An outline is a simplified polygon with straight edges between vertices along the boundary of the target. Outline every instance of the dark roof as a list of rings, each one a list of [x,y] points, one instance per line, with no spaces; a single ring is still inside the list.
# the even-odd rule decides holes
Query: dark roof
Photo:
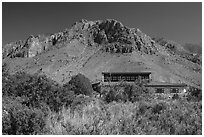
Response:
[[[102,82],[95,82],[91,84],[93,85],[92,86],[98,85]]]
[[[152,83],[148,83],[148,84],[144,86],[149,87],[185,87],[188,85],[184,83],[173,83],[159,82],[150,82]]]
[[[121,75],[126,74],[151,74],[151,72],[102,72],[102,74],[110,74],[108,75],[113,74],[123,74]]]

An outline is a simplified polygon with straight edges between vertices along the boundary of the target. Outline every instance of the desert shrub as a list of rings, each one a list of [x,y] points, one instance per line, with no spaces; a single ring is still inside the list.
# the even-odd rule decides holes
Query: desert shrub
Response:
[[[92,84],[92,86],[93,90],[100,94],[101,94],[101,85],[98,84],[100,83],[95,83],[97,84]]]
[[[110,90],[106,92],[104,101],[106,101],[108,103],[114,101],[120,101],[124,102],[129,101],[134,102],[139,101],[144,99],[148,100],[146,99],[150,98],[150,95],[148,90],[144,85],[145,83],[141,81],[136,81],[135,84],[130,84],[122,82],[116,85],[114,85],[110,86]]]
[[[129,101],[133,102],[141,100],[141,97],[143,93],[143,89],[138,85],[131,85],[131,91],[129,93]]]
[[[124,88],[124,92],[126,92],[128,96],[128,99],[130,99],[133,93],[132,94],[133,90],[133,86],[132,85],[128,85],[128,83]]]
[[[110,88],[109,92],[108,90],[105,96],[105,100],[104,101],[108,103],[113,102],[111,101],[124,102],[128,101],[128,96],[124,89],[124,87],[120,85],[114,85]]]
[[[129,101],[133,102],[142,100],[150,98],[149,97],[149,91],[144,85],[148,82],[146,81],[141,79],[141,77],[139,77],[135,82],[133,85],[126,85],[129,87],[126,87],[126,91],[127,89],[126,93],[128,94],[129,100]]]
[[[172,99],[179,99],[179,95],[178,94],[174,94],[172,97]]]
[[[5,95],[10,94],[11,91],[10,90],[11,86],[12,88],[12,83],[13,81],[11,75],[9,75],[9,69],[7,64],[5,63],[3,63],[2,66],[2,95]]]
[[[117,85],[110,87],[110,91],[105,91],[104,98],[104,102],[96,98],[85,95],[86,91],[81,90],[86,87],[82,79],[83,88],[75,86],[80,84],[67,83],[63,87],[44,76],[32,75],[24,73],[19,73],[12,75],[4,73],[2,80],[3,99],[2,106],[2,133],[5,134],[53,134],[89,134],[93,135],[128,134],[184,134],[202,134],[202,102],[198,100],[194,101],[188,101],[184,99],[168,100],[162,101],[149,98],[149,92],[140,81],[134,85],[130,85],[126,83],[120,83]],[[199,98],[201,94],[199,90],[192,90],[188,97],[192,100],[194,96]],[[47,128],[50,132],[44,132]],[[77,96],[73,93],[82,94]],[[78,93],[76,89],[80,89]]]
[[[92,98],[88,96],[82,95],[83,94],[76,96],[73,101],[71,105],[72,110],[73,109],[76,109],[77,107],[80,108],[84,107],[86,105],[91,101],[92,101]]]
[[[84,95],[79,95],[77,100],[76,101],[76,102],[80,102],[80,98],[86,98],[88,99],[84,99],[86,103],[83,103],[84,101],[81,102],[84,104],[78,103],[73,104],[73,107],[63,108],[59,113],[55,113],[51,112],[49,116],[46,121],[47,121],[47,125],[45,126],[51,131],[47,134],[57,134],[78,135],[95,134],[99,134],[102,129],[101,128],[102,123],[103,123],[108,120],[105,110],[104,105],[100,100],[89,97],[82,96]]]
[[[29,107],[41,108],[43,102],[44,103],[46,104],[52,109],[50,110],[59,111],[63,105],[70,105],[72,102],[74,98],[74,92],[70,90],[71,87],[67,85],[68,86],[64,87],[51,80],[45,76],[40,76],[36,74],[32,75],[24,72],[19,72],[13,75],[8,75],[5,79],[5,76],[2,81],[3,88],[2,89],[3,96],[10,96],[19,97],[23,98],[22,103]]]
[[[43,132],[43,129],[45,125],[45,116],[43,112],[39,109],[30,108],[22,104],[16,99],[15,99],[8,97],[4,97],[2,102],[3,110],[4,113],[2,117],[2,132],[3,134],[14,135],[18,135],[25,134],[23,135],[35,134],[39,134]]]
[[[166,109],[166,107],[164,103],[159,103],[155,105],[152,107],[152,112],[155,114],[160,114],[162,110]]]
[[[188,90],[189,94],[188,93],[187,98],[190,102],[190,100],[198,101],[201,101],[202,99],[202,90],[195,87],[190,86]]]
[[[50,93],[51,91],[50,96],[49,94],[46,98],[47,102],[46,102],[49,106],[51,110],[53,110],[57,112],[62,109],[63,106],[70,106],[74,99],[75,99],[75,95],[73,91],[69,90],[66,90],[66,87],[65,89],[61,87],[57,87],[57,88],[51,90]]]
[[[110,89],[105,97],[105,101],[108,103],[109,103],[115,100],[115,91],[112,89]]]
[[[197,134],[201,134],[202,122],[202,114],[201,109],[197,108],[197,106],[200,106],[196,103],[192,103],[185,101],[175,101],[166,106],[167,109],[160,115],[160,116],[158,120],[159,124],[161,125],[160,130],[164,130],[169,134],[183,134],[188,135],[188,134],[192,135]],[[168,131],[169,130],[171,131]]]
[[[71,88],[75,93],[76,94],[78,95],[81,94],[89,96],[92,96],[93,89],[89,79],[87,78],[83,75],[79,73],[78,75],[72,77],[68,84],[72,85],[72,88]],[[66,87],[67,84],[63,85]]]
[[[149,104],[146,102],[141,101],[140,103],[139,101],[138,114],[140,115],[144,115],[147,111],[147,110],[151,108],[150,104]]]
[[[136,135],[140,134],[155,135],[160,135],[164,134],[167,135],[174,134],[172,135],[186,134],[202,134],[202,102],[188,102],[184,100],[180,101],[176,100],[166,102],[162,101],[157,101],[153,100],[149,102],[144,100],[139,102],[124,102],[115,102],[115,101],[102,105],[98,105],[101,103],[92,103],[95,101],[91,101],[85,101],[87,105],[82,105],[81,112],[79,109],[75,109],[73,113],[70,108],[65,109],[54,119],[50,119],[47,121],[54,121],[50,123],[54,123],[50,130],[52,131],[52,134],[68,134],[77,135],[81,134],[96,135]],[[60,120],[56,120],[60,118],[61,116]]]

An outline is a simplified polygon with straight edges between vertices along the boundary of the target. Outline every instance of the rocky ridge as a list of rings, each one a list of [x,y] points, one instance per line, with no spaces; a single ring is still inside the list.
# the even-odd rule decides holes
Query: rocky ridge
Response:
[[[89,45],[99,44],[103,46],[102,49],[107,52],[122,53],[130,53],[135,50],[143,52],[149,54],[153,54],[158,50],[154,44],[155,42],[148,36],[142,32],[138,29],[131,29],[125,26],[120,22],[112,19],[108,19],[104,21],[92,21],[82,20],[74,24],[71,29],[66,29],[60,32],[46,36],[45,35],[29,36],[26,40],[22,41],[14,42],[7,44],[3,47],[3,58],[9,57],[10,58],[20,57],[22,58],[33,57],[41,53],[56,47],[62,46],[66,46],[65,42],[69,43],[72,39],[77,39]]]
[[[154,81],[175,83],[180,83],[182,82],[200,88],[202,81],[202,65],[184,57],[186,52],[178,43],[164,39],[153,39],[138,29],[125,27],[121,22],[110,19],[102,21],[101,20],[93,21],[82,20],[72,25],[71,29],[66,29],[54,34],[43,34],[35,36],[31,36],[23,41],[13,42],[8,44],[3,47],[3,62],[7,63],[9,68],[9,72],[13,74],[19,71],[25,71],[29,73],[36,73],[45,75],[59,83],[65,83],[69,81],[71,77],[79,73],[83,74],[91,80],[96,81],[101,80],[101,72],[129,72],[152,71],[152,78]]]
[[[167,51],[174,55],[175,55],[175,54],[180,56],[181,57],[186,59],[194,63],[196,63],[200,65],[202,64],[202,54],[196,54],[188,51],[181,45],[180,44],[170,40],[168,40],[164,38],[152,38],[155,42],[162,46],[166,49],[167,49]]]

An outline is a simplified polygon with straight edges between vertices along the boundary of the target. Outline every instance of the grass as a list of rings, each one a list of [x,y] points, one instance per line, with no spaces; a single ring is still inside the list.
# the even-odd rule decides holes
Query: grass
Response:
[[[80,134],[103,135],[119,135],[124,134],[128,135],[139,134],[148,134],[146,135],[155,134],[163,134],[167,135],[174,134],[202,134],[202,123],[201,108],[200,110],[201,103],[197,103],[197,104],[185,102],[175,101],[171,101],[167,102],[163,101],[156,101],[148,102],[144,101],[132,103],[131,102],[121,103],[113,102],[106,105],[99,101],[100,100],[96,100],[91,102],[82,108],[78,109],[64,108],[59,113],[55,113],[51,112],[47,118],[46,127],[50,131],[46,134],[69,134],[76,135]]]

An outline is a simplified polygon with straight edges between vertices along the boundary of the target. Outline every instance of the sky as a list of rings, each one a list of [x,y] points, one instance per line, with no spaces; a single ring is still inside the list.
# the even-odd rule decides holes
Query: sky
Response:
[[[173,3],[165,2],[160,3],[158,2],[148,2],[140,3],[142,2],[123,3],[125,2],[101,3],[98,2],[94,3],[87,2],[85,3],[79,2],[75,3],[67,2],[65,3],[59,2],[40,3],[42,2],[34,3],[29,2],[27,3],[18,2],[20,3],[10,3],[2,2],[2,44],[4,45],[9,42],[27,39],[30,35],[36,35],[44,33],[56,33],[65,29],[66,28],[70,28],[74,23],[83,19],[92,20],[96,20],[115,19],[119,21],[124,25],[131,28],[139,28],[143,32],[152,37],[163,37],[177,42],[181,44],[186,43],[202,43],[202,3],[198,2],[192,3],[182,2],[178,3],[178,2]]]

